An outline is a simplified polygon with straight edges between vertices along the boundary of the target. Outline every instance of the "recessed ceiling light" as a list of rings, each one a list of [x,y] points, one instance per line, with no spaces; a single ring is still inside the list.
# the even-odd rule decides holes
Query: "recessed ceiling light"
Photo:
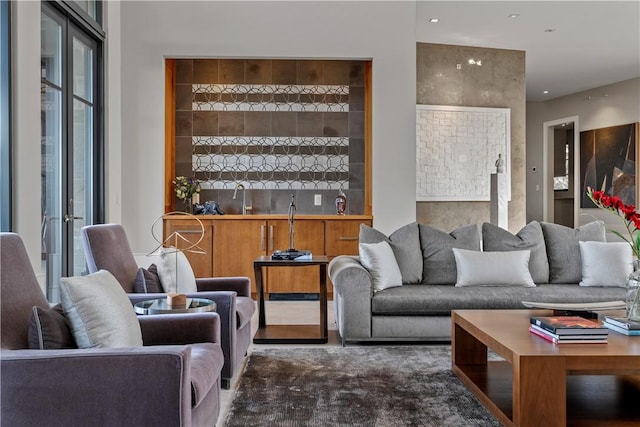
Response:
[[[550,92],[548,90],[544,90],[543,93],[543,94],[547,94]]]
[[[439,18],[432,18],[428,20],[430,21],[428,22],[433,23],[437,23],[439,22]]]
[[[521,15],[520,14],[514,13],[513,14],[509,14],[508,17],[511,18],[517,18]]]
[[[544,32],[549,33],[554,32],[557,30],[553,28],[547,28],[549,29],[545,29]]]

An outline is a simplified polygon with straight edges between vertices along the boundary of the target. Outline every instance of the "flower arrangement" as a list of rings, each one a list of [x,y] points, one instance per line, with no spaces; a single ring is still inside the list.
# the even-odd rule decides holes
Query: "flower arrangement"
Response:
[[[183,176],[177,176],[172,182],[175,187],[175,192],[178,199],[185,201],[191,199],[193,195],[200,192],[200,181],[191,177],[187,178]]]
[[[620,198],[616,196],[610,196],[601,191],[594,190],[589,186],[586,193],[590,200],[599,208],[613,212],[622,220],[628,233],[628,237],[614,230],[610,231],[627,242],[631,247],[635,258],[640,260],[640,233],[637,233],[640,228],[640,215],[636,210],[635,206],[631,204],[624,204]]]

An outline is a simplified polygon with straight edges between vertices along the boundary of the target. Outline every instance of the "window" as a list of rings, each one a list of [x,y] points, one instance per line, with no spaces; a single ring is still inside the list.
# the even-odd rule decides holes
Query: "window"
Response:
[[[73,2],[46,2],[42,4],[41,27],[41,156],[42,197],[41,201],[42,251],[43,269],[46,273],[47,297],[52,303],[59,300],[59,277],[82,275],[87,272],[80,231],[83,226],[103,221],[104,199],[103,179],[102,82],[102,43],[105,35],[100,31],[96,31],[94,22]],[[100,5],[95,2],[83,2],[87,4]]]
[[[6,0],[0,0],[0,231],[11,231],[11,211],[12,207],[11,192],[11,152],[10,125],[11,121],[10,108],[10,1]]]

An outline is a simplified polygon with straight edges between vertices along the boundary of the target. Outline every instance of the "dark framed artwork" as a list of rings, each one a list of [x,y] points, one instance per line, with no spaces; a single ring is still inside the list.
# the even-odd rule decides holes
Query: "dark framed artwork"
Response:
[[[609,195],[620,197],[624,203],[636,205],[637,195],[637,163],[636,158],[638,139],[639,123],[628,124],[596,129],[580,132],[580,162],[581,208],[592,208],[596,207],[586,195],[587,186],[604,192]]]

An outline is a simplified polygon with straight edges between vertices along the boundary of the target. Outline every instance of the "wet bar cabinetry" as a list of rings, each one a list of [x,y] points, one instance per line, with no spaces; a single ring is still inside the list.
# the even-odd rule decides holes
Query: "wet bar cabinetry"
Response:
[[[289,248],[289,227],[287,215],[203,215],[198,217],[204,227],[204,236],[198,246],[204,254],[190,251],[185,253],[193,268],[196,277],[248,276],[252,283],[252,294],[256,292],[253,262],[258,256],[269,256],[276,250],[285,250]],[[297,215],[294,222],[295,238],[294,242],[296,250],[310,250],[313,255],[325,255],[331,260],[334,256],[346,254],[357,255],[359,228],[361,223],[372,226],[372,217],[364,215],[350,215],[342,217],[334,215]],[[276,293],[317,293],[319,288],[318,277],[318,265],[293,269],[268,269],[265,281],[265,294]],[[194,219],[169,217],[164,220],[164,236],[166,240],[172,233],[180,233],[187,241],[194,242],[200,238],[200,224]],[[179,247],[184,247],[188,243],[175,237]],[[329,286],[329,295],[332,296],[332,288]]]

